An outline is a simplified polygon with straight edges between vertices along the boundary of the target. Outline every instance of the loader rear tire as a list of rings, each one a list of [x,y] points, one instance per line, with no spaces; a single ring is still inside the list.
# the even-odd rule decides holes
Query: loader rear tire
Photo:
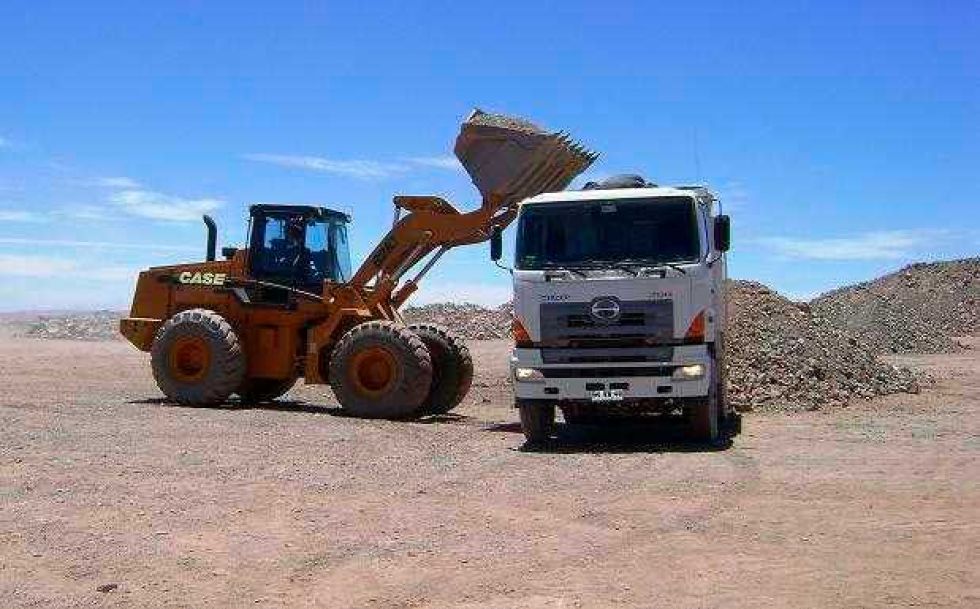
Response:
[[[151,365],[154,377],[160,389],[169,399],[182,404],[198,406],[210,406],[222,403],[241,385],[246,371],[246,359],[239,338],[227,320],[214,311],[198,308],[180,312],[168,319],[156,333],[151,350]]]
[[[422,339],[403,325],[387,321],[369,321],[354,327],[344,335],[333,350],[330,360],[329,380],[334,392],[344,411],[354,416],[366,418],[404,419],[419,415],[428,395],[432,380],[432,360]]]
[[[236,392],[239,396],[243,404],[254,404],[273,401],[286,393],[296,384],[297,377],[285,379],[247,378],[241,385]]]
[[[473,365],[472,358],[464,341],[441,326],[430,324],[410,324],[408,328],[420,337],[428,349],[432,360],[433,375],[428,397],[422,408],[422,414],[446,414],[461,403],[469,391],[473,376]]]

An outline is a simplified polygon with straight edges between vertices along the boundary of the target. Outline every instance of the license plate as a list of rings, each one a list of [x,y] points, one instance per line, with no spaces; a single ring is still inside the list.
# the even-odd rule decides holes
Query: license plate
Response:
[[[607,390],[596,390],[590,392],[592,402],[618,402],[624,400],[623,389],[609,389]]]

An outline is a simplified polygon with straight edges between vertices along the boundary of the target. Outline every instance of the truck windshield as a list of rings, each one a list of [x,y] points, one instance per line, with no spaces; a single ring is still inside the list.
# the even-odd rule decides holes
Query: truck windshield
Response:
[[[657,197],[657,198],[606,200],[568,203],[560,202],[529,205],[522,210],[517,233],[516,268],[530,270],[554,267],[586,267],[629,262],[660,264],[696,261],[701,255],[696,209],[692,198],[686,197]]]

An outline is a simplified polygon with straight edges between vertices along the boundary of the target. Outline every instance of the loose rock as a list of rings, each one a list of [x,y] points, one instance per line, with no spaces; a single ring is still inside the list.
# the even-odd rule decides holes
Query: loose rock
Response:
[[[856,335],[875,350],[883,352],[932,353],[957,351],[960,347],[951,337],[975,335],[980,329],[980,257],[955,261],[914,264],[874,280],[831,291],[810,302],[813,312],[827,321]]]
[[[86,340],[92,341],[121,339],[118,329],[118,323],[124,314],[117,312],[104,310],[88,313],[82,313],[52,316],[40,316],[38,321],[29,325],[24,333],[27,337],[51,339]]]
[[[458,304],[454,303],[438,303],[404,309],[403,314],[408,323],[426,322],[441,325],[449,329],[467,339],[476,340],[511,338],[512,306],[508,303],[495,308],[487,308],[469,303]]]
[[[890,365],[880,360],[872,347],[824,318],[813,316],[808,305],[790,301],[762,284],[746,281],[731,281],[729,285],[728,326],[726,341],[728,392],[732,404],[739,409],[811,410],[830,405],[841,405],[854,398],[866,398],[900,392],[919,392],[919,378],[909,370]]]

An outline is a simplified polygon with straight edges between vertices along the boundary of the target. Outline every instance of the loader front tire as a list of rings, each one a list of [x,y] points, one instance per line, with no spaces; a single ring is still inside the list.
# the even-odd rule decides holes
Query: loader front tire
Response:
[[[353,416],[366,418],[404,419],[419,415],[428,395],[433,376],[431,356],[422,339],[403,325],[387,321],[371,321],[357,325],[344,335],[333,350],[330,360],[329,381],[342,409]]]
[[[469,391],[473,376],[473,365],[472,358],[464,341],[444,328],[434,324],[419,323],[408,325],[409,329],[420,337],[428,349],[432,360],[433,373],[428,398],[422,408],[422,414],[446,414],[461,403]]]
[[[295,385],[297,378],[295,377],[284,379],[252,378],[247,378],[242,384],[236,392],[239,396],[243,404],[254,404],[273,401],[288,392]]]
[[[245,355],[238,337],[231,325],[218,313],[205,309],[190,309],[176,314],[166,321],[156,333],[151,351],[151,365],[154,377],[160,389],[169,399],[182,404],[197,406],[210,406],[222,403],[241,385],[246,371]]]

